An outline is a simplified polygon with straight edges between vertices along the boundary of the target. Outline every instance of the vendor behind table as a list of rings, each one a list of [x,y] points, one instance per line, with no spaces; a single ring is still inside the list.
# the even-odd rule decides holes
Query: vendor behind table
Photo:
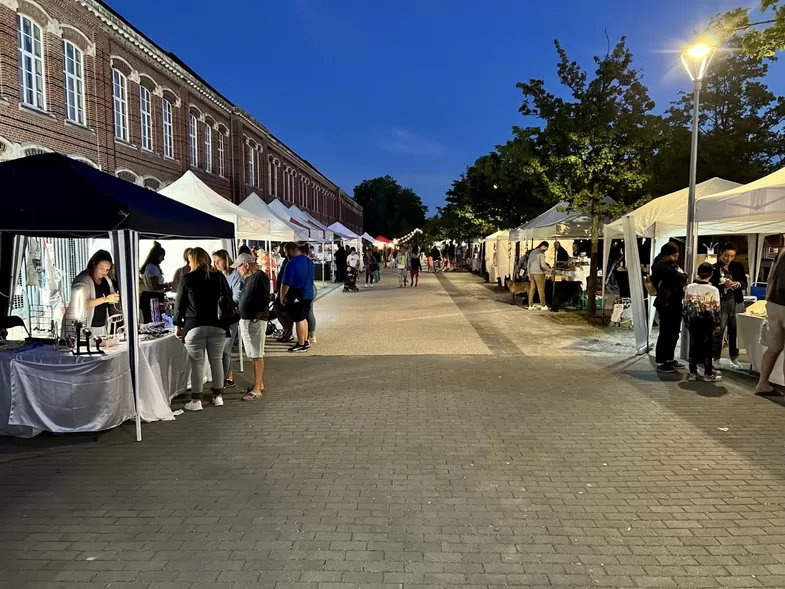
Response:
[[[87,269],[76,276],[72,284],[72,294],[65,317],[67,323],[79,322],[96,336],[104,335],[108,318],[121,312],[118,304],[120,299],[113,278],[113,261],[110,253],[105,250],[99,250],[93,254],[88,263]]]

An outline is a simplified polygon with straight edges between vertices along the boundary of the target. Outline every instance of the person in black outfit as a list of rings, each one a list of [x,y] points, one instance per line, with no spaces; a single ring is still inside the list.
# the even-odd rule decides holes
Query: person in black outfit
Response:
[[[739,351],[737,341],[737,322],[736,317],[738,305],[743,304],[744,291],[747,287],[747,276],[743,265],[735,260],[737,249],[733,243],[729,242],[723,245],[718,262],[714,264],[714,272],[711,279],[711,283],[720,290],[720,330],[714,337],[713,359],[718,368],[722,351],[724,334],[727,328],[729,353],[731,365],[735,370],[741,368],[738,363]]]
[[[557,240],[554,244],[554,246],[556,253],[556,262],[569,262],[570,257],[567,251]]]
[[[347,254],[346,250],[342,247],[338,247],[335,253],[336,275],[336,282],[343,282],[346,273],[347,265]]]
[[[217,407],[223,406],[224,371],[223,364],[223,352],[226,338],[230,335],[229,324],[219,318],[219,301],[222,297],[231,299],[232,295],[226,277],[212,267],[211,258],[203,248],[195,247],[189,254],[190,271],[180,281],[176,298],[173,321],[176,327],[176,336],[183,339],[189,360],[189,367],[191,374],[191,401],[186,404],[184,409],[190,411],[202,411],[202,399],[204,356],[206,349],[211,371],[213,392],[212,403]]]
[[[688,281],[688,277],[677,264],[680,251],[678,245],[671,242],[662,246],[660,253],[652,268],[651,279],[657,290],[657,295],[654,305],[658,309],[659,319],[659,334],[656,346],[656,362],[660,371],[667,372],[674,372],[676,367],[681,366],[675,359],[675,351],[681,329],[684,293],[684,287]]]

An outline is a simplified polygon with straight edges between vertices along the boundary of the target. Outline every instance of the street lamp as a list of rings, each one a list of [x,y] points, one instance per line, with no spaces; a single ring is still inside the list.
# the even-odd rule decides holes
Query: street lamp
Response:
[[[715,47],[705,42],[700,42],[686,49],[681,55],[681,60],[684,67],[693,83],[694,103],[690,162],[686,244],[685,253],[685,270],[690,279],[694,277],[696,260],[697,240],[695,219],[696,209],[696,184],[699,125],[700,93],[703,81],[715,51]]]

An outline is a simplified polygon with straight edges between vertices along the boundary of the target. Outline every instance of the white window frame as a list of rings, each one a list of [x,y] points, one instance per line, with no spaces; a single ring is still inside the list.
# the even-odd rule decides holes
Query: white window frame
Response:
[[[204,133],[204,140],[205,162],[205,172],[212,173],[212,129],[209,124],[205,124]]]
[[[141,146],[144,151],[153,151],[154,147],[153,134],[152,99],[151,92],[140,84],[140,113],[141,135]]]
[[[255,177],[256,173],[255,168],[255,152],[254,148],[250,145],[245,145],[248,151],[247,158],[247,182],[249,186],[255,186]]]
[[[219,176],[224,177],[225,173],[224,162],[224,136],[219,129],[218,136],[218,145],[217,149],[218,161],[218,170]]]
[[[30,107],[45,111],[46,105],[45,62],[45,36],[42,27],[29,17],[18,13],[17,18],[18,74],[19,78],[20,103]],[[29,24],[30,30],[29,36],[23,32],[25,23]]]
[[[174,159],[174,134],[173,111],[172,105],[167,99],[162,99],[162,112],[163,134],[163,139],[164,157],[167,158]]]
[[[113,94],[114,116],[114,130],[115,138],[126,142],[130,142],[129,112],[128,109],[128,81],[126,76],[118,70],[113,69]]]
[[[84,75],[84,58],[82,50],[70,41],[63,40],[63,65],[64,81],[65,115],[68,121],[84,126],[86,122],[85,90]],[[72,58],[68,57],[69,49],[72,54]]]
[[[190,113],[189,118],[189,162],[191,167],[198,167],[198,124],[196,116]]]

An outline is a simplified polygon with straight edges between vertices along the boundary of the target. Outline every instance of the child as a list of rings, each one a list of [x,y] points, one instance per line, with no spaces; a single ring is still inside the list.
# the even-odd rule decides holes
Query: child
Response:
[[[697,366],[699,361],[704,364],[704,382],[717,382],[722,380],[722,376],[713,370],[713,337],[720,324],[720,297],[719,290],[709,283],[715,269],[711,264],[703,263],[698,268],[696,282],[685,287],[685,298],[683,310],[685,322],[688,326],[690,337],[689,372],[688,381],[696,381],[698,376]]]

